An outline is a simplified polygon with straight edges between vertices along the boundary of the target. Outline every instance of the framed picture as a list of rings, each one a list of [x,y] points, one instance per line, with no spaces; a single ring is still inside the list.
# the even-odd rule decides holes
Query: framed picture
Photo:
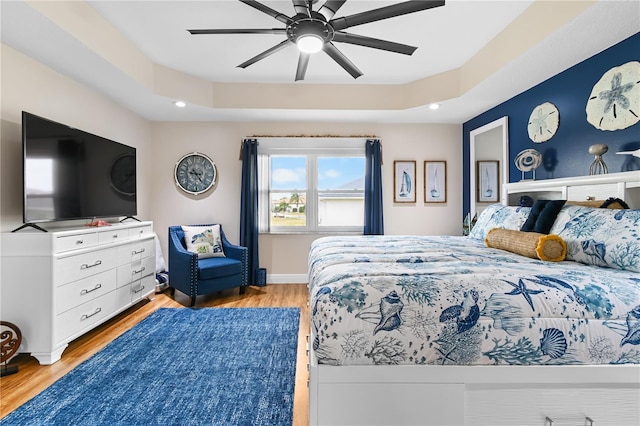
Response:
[[[447,189],[446,186],[447,182],[446,173],[446,161],[424,161],[424,197],[425,203],[442,203],[446,202]]]
[[[477,192],[477,202],[498,202],[500,198],[499,177],[499,161],[477,161],[477,178],[476,182]]]
[[[415,179],[416,175],[416,161],[394,161],[394,202],[399,203],[415,203],[416,201]]]

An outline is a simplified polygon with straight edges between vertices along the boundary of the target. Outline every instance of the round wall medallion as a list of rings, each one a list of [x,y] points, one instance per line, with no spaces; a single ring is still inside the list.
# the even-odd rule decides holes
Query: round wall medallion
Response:
[[[535,107],[530,116],[527,129],[529,137],[533,142],[538,143],[546,142],[554,136],[559,126],[559,112],[556,106],[548,101]]]
[[[587,121],[598,129],[612,131],[628,128],[640,121],[640,62],[632,61],[608,70],[593,87],[586,106]]]
[[[214,163],[207,155],[198,152],[194,152],[186,155],[179,159],[175,166],[174,173],[175,181],[177,186],[184,191],[190,194],[197,195],[205,192],[211,188],[215,183],[217,175],[216,167]]]

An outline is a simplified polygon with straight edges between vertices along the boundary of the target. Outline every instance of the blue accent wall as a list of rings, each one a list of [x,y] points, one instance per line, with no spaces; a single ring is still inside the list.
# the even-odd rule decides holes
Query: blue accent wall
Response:
[[[509,182],[518,182],[521,178],[521,173],[515,166],[513,160],[520,151],[530,148],[538,150],[543,156],[543,165],[536,170],[536,180],[544,179],[588,175],[590,166],[594,158],[587,150],[590,145],[600,143],[608,145],[609,150],[603,157],[610,173],[632,170],[640,170],[640,159],[629,155],[616,155],[615,152],[632,150],[640,148],[640,122],[625,129],[614,131],[604,131],[594,128],[586,119],[586,104],[594,84],[610,69],[631,61],[640,61],[640,32],[593,56],[470,120],[463,124],[463,216],[469,212],[469,132],[504,116],[509,116],[509,146],[510,168]],[[532,142],[528,137],[527,126],[530,114],[534,107],[545,102],[551,102],[559,109],[560,123],[557,133],[548,141],[540,144]],[[531,179],[531,172],[526,176]]]

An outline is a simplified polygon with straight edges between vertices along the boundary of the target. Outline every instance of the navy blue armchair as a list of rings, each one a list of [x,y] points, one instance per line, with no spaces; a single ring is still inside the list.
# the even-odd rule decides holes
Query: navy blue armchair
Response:
[[[248,284],[248,248],[231,244],[226,238],[220,225],[220,235],[225,257],[219,257],[199,258],[197,254],[186,250],[185,235],[181,226],[170,226],[168,243],[169,283],[173,295],[176,289],[191,297],[191,306],[195,305],[196,296],[236,287],[240,287],[240,294],[244,294],[245,288]],[[194,226],[210,227],[212,225],[189,225]]]

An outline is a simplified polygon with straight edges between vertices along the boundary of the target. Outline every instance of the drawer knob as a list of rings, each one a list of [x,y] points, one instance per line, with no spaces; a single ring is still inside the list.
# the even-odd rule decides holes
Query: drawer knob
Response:
[[[142,249],[135,251],[137,250],[132,251],[132,255],[135,255],[140,254],[146,251],[145,250],[143,247]]]
[[[139,289],[135,290],[134,289],[134,293],[138,293],[144,290],[145,286],[141,286]]]
[[[134,270],[133,273],[136,274],[142,273],[142,272],[147,268],[143,267],[142,268],[138,270]]]
[[[88,265],[90,264],[83,264],[81,265],[81,269],[87,269],[101,265],[101,260],[97,260],[94,264]]]
[[[92,292],[97,290],[101,288],[102,286],[99,282],[94,288],[90,289],[82,289],[80,293],[80,295],[84,295]]]
[[[76,244],[80,245],[84,243],[85,242],[81,239],[79,240],[78,241],[77,239]]]
[[[93,313],[89,314],[83,314],[81,317],[81,321],[84,320],[85,320],[94,316],[101,312],[102,309],[99,306]]]

